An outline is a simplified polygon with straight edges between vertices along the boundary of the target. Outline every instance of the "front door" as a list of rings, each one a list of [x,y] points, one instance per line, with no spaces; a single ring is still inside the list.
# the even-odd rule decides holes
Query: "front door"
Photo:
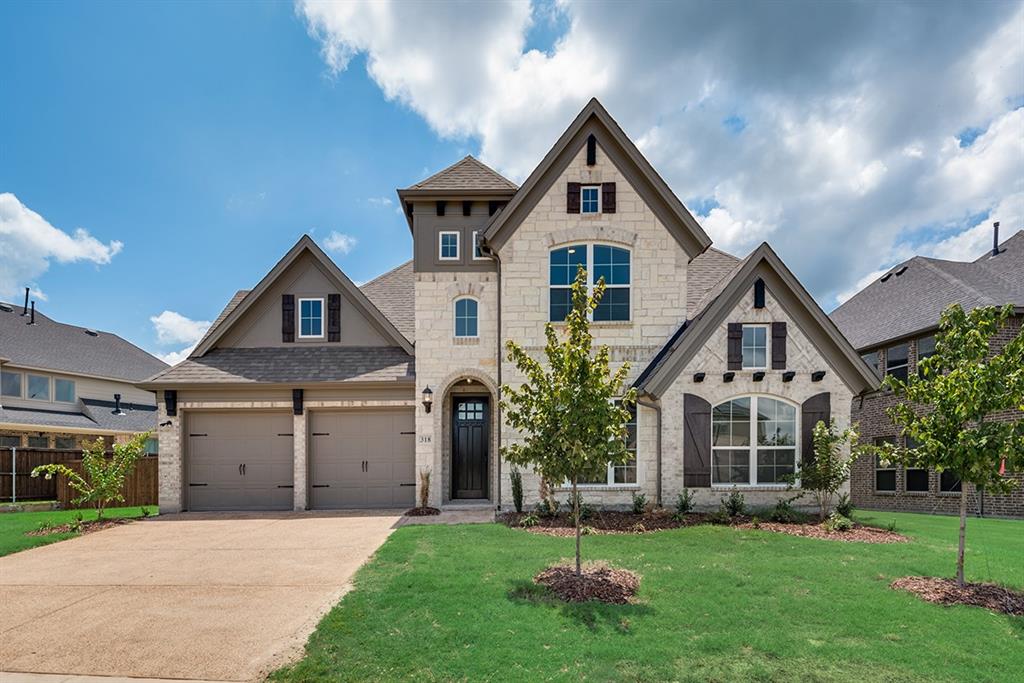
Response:
[[[486,398],[476,397],[454,397],[453,402],[452,475],[452,499],[482,499],[487,497],[487,473],[489,442],[489,429],[488,402]]]

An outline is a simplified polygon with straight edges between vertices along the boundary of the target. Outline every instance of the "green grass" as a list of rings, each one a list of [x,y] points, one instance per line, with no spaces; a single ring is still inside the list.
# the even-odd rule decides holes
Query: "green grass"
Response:
[[[96,510],[56,510],[58,511],[0,513],[0,557],[29,548],[45,545],[77,536],[76,532],[41,536],[26,536],[25,532],[38,530],[44,523],[59,525],[72,522],[80,512],[84,520],[96,520]],[[127,507],[125,508],[113,508],[105,510],[105,517],[115,517],[134,518],[142,516],[141,507]],[[157,508],[150,505],[149,510],[155,513]]]
[[[572,552],[572,540],[535,535],[497,525],[417,526],[399,528],[356,577],[356,587],[320,623],[301,662],[272,674],[275,681],[382,680],[453,681],[625,680],[630,681],[1018,681],[1024,664],[1024,618],[1012,618],[977,608],[936,606],[888,588],[889,581],[905,575],[952,575],[955,567],[956,518],[866,511],[857,518],[882,527],[895,519],[897,530],[914,538],[910,544],[867,545],[798,538],[769,532],[705,526],[633,536],[592,536],[584,538],[584,558],[607,560],[642,574],[639,605],[613,606],[593,603],[571,606],[553,601],[529,582],[534,573]],[[1024,589],[1024,522],[969,519],[967,567],[969,578]]]

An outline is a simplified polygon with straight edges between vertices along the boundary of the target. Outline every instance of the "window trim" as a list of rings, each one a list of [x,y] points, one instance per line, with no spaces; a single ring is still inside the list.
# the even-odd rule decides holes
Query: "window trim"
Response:
[[[593,311],[588,314],[588,318],[593,325],[624,325],[633,323],[634,304],[633,291],[634,287],[633,282],[634,266],[633,255],[634,251],[630,246],[604,241],[594,242],[575,242],[551,246],[548,251],[547,271],[548,309],[547,321],[556,325],[565,324],[565,320],[552,320],[551,315],[550,293],[551,289],[571,290],[572,282],[566,285],[551,285],[551,256],[556,251],[577,247],[586,249],[587,295],[592,296],[596,283],[594,276],[594,246],[600,246],[610,247],[625,251],[629,256],[629,284],[605,284],[606,291],[613,289],[629,289],[628,301],[629,317],[623,320],[594,320]]]
[[[599,184],[581,184],[580,191],[580,215],[600,215],[602,212],[602,186]],[[590,212],[584,210],[584,192],[589,189],[594,189],[596,192],[596,211]]]
[[[768,323],[743,323],[741,335],[741,369],[746,371],[749,370],[756,371],[769,370],[771,335]],[[749,365],[744,364],[742,360],[744,347],[743,342],[743,333],[748,329],[758,328],[763,329],[765,334],[765,343],[764,347],[765,353],[765,362],[763,366]],[[758,347],[750,347],[755,349]]]
[[[787,483],[758,482],[750,483],[756,477],[757,465],[757,452],[759,447],[757,443],[757,407],[756,402],[762,398],[778,401],[787,405],[794,409],[794,446],[761,446],[761,448],[775,450],[784,450],[792,448],[794,452],[794,471],[797,475],[792,487],[801,488],[801,481],[799,477],[801,462],[801,414],[800,405],[781,396],[764,393],[746,393],[732,396],[712,405],[711,434],[711,489],[720,489],[742,488],[751,489],[784,490],[791,485]],[[714,478],[714,450],[740,450],[745,447],[722,446],[714,447],[714,421],[713,412],[715,407],[742,398],[751,398],[750,417],[750,443],[747,447],[749,460],[749,468],[748,483],[716,482]]]
[[[486,261],[490,260],[483,253],[479,248],[477,236],[481,232],[475,229],[472,233],[472,261]]]
[[[447,230],[438,232],[438,261],[455,262],[460,260],[461,254],[461,244],[460,231]],[[447,257],[443,255],[444,247],[444,235],[455,235],[455,256],[449,256]]]
[[[61,377],[53,377],[53,402],[62,403],[75,403],[77,399],[77,384],[75,380]],[[58,398],[57,383],[59,382],[66,382],[70,384],[72,392],[70,400],[63,400]]]
[[[24,397],[26,389],[25,373],[17,371],[0,370],[0,397],[13,398],[19,399]],[[18,376],[18,387],[19,391],[18,395],[2,393],[2,374]]]
[[[326,336],[326,330],[325,317],[326,303],[324,297],[305,297],[298,298],[296,310],[298,317],[298,323],[297,338],[302,339],[324,339]],[[302,333],[302,303],[308,301],[317,301],[321,303],[320,312],[320,334],[312,335],[307,335]]]
[[[453,337],[457,339],[480,339],[479,311],[480,307],[480,301],[476,297],[468,296],[460,296],[455,299],[452,304],[453,320]],[[477,334],[473,335],[458,335],[458,323],[459,317],[457,311],[458,303],[462,301],[472,301],[477,304],[475,317]]]
[[[576,485],[580,489],[596,490],[619,489],[637,489],[641,487],[640,478],[639,453],[640,449],[639,428],[640,424],[639,415],[639,405],[635,404],[633,408],[633,423],[637,435],[635,448],[633,454],[634,468],[636,472],[636,481],[629,483],[614,483],[614,473],[615,467],[625,467],[625,465],[615,465],[609,461],[606,467],[606,477],[604,483],[580,483]],[[610,401],[615,404],[621,402],[621,398],[615,398]],[[571,489],[571,482],[566,482],[562,487]]]

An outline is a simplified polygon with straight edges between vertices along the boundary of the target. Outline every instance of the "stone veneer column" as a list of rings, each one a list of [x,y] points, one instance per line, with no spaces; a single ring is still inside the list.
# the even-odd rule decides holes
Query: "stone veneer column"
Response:
[[[181,446],[181,439],[184,416],[180,408],[176,416],[167,416],[165,404],[161,399],[158,404],[158,425],[170,421],[170,425],[158,427],[157,434],[159,443],[158,462],[159,467],[158,492],[158,504],[160,513],[173,513],[182,511],[182,492],[183,464]]]
[[[307,470],[307,414],[305,409],[302,414],[293,416],[293,503],[294,510],[307,510]]]

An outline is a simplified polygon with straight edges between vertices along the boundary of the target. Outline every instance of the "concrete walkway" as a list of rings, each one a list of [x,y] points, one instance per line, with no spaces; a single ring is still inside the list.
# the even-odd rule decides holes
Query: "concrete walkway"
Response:
[[[347,590],[352,573],[380,546],[400,519],[399,511],[347,513],[182,514],[141,521],[0,558],[0,671],[121,677],[251,681],[301,655],[303,645],[320,618]],[[0,683],[19,680],[0,672]]]

